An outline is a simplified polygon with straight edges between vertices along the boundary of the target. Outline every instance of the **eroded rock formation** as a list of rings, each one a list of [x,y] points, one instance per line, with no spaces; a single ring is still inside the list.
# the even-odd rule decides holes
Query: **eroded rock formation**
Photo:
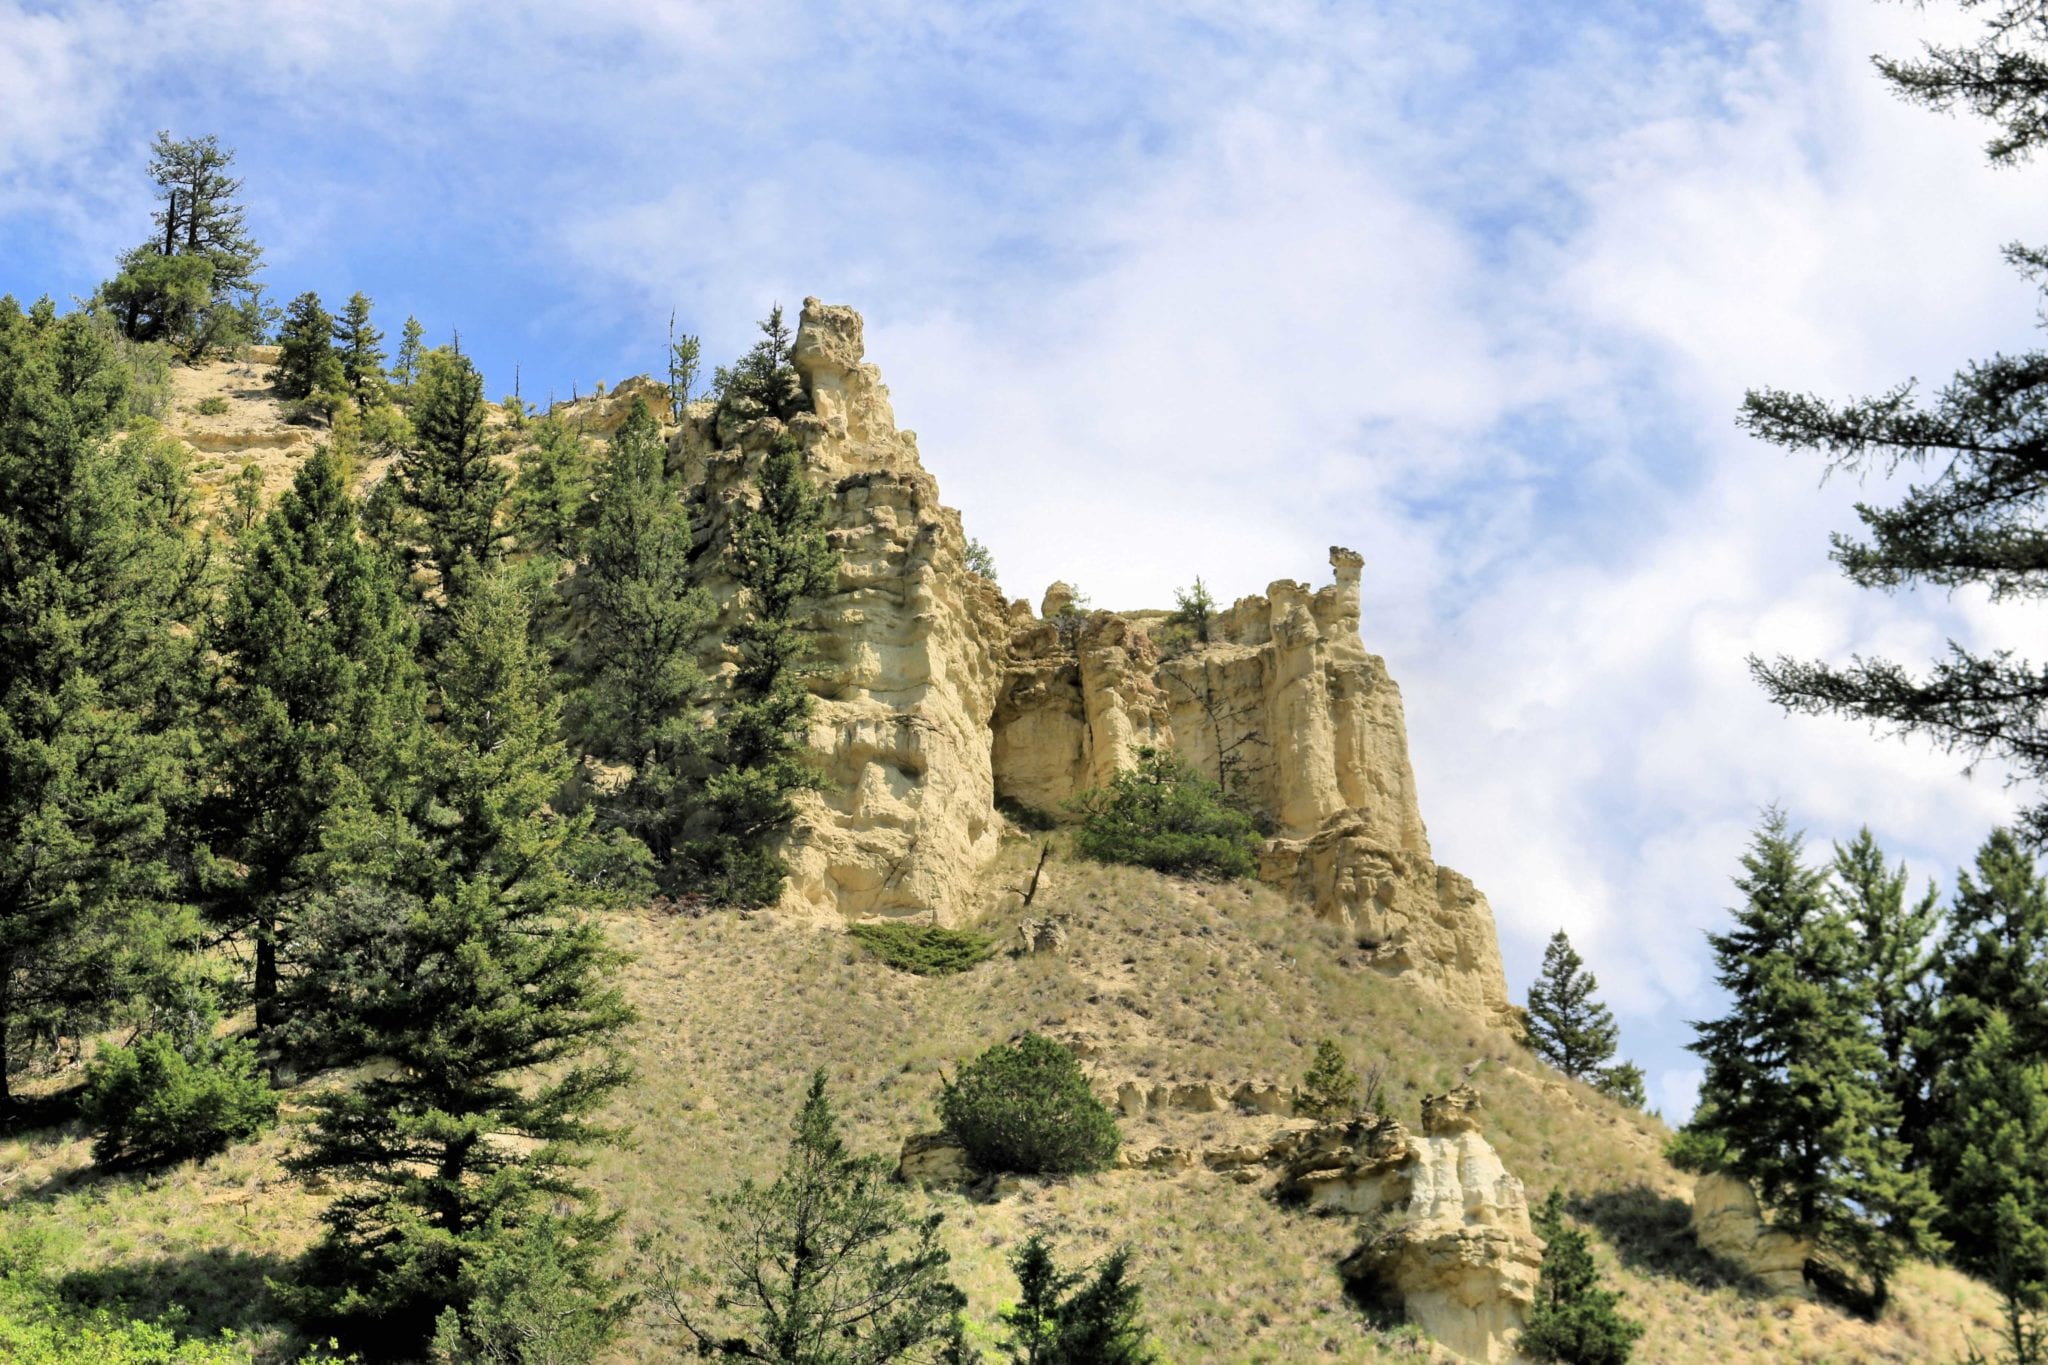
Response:
[[[1712,1172],[1697,1177],[1693,1198],[1692,1227],[1699,1246],[1735,1266],[1773,1294],[1802,1296],[1808,1293],[1804,1266],[1816,1254],[1813,1243],[1765,1222],[1755,1192],[1747,1181],[1728,1173]]]
[[[960,515],[942,504],[911,433],[898,430],[879,372],[866,358],[859,315],[806,299],[793,355],[813,408],[787,425],[803,441],[809,477],[832,494],[834,543],[843,556],[837,589],[817,604],[812,620],[823,661],[812,740],[828,786],[806,797],[785,849],[792,873],[785,904],[828,920],[919,914],[948,925],[972,922],[988,910],[981,873],[995,853],[1002,825],[998,797],[1053,814],[1074,793],[1109,781],[1143,745],[1170,746],[1201,770],[1224,777],[1268,817],[1274,830],[1260,875],[1324,916],[1347,921],[1382,970],[1412,976],[1502,1020],[1510,1011],[1489,907],[1467,880],[1433,863],[1415,795],[1399,690],[1359,639],[1360,555],[1333,549],[1334,582],[1319,589],[1284,580],[1215,614],[1206,640],[1171,639],[1159,613],[1080,612],[1071,589],[1056,584],[1036,612],[1026,601],[1004,605],[994,584],[968,570]],[[675,441],[705,544],[722,536],[761,456],[783,428],[770,418],[746,424],[696,404]],[[726,603],[735,591],[712,567],[708,587]]]

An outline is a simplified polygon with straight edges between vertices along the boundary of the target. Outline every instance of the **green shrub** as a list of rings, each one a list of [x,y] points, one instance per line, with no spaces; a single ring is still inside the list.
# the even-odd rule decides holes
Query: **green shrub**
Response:
[[[229,409],[229,403],[225,396],[213,395],[202,399],[194,405],[194,411],[200,415],[209,416],[225,415]]]
[[[1012,1045],[994,1045],[961,1070],[956,1080],[945,1082],[939,1109],[944,1126],[959,1140],[975,1167],[983,1172],[1069,1173],[1099,1170],[1113,1160],[1121,1140],[1113,1113],[1096,1097],[1076,1060],[1065,1048],[1035,1033],[1027,1033]]]
[[[1229,803],[1219,785],[1200,775],[1174,755],[1147,747],[1138,750],[1138,766],[1118,774],[1108,788],[1090,789],[1065,803],[1083,818],[1076,844],[1083,855],[1101,862],[1129,863],[1179,875],[1229,878],[1254,876],[1263,844],[1251,816]]]
[[[901,923],[856,924],[849,929],[849,934],[890,967],[924,976],[945,976],[965,971],[991,958],[995,948],[989,937],[970,931],[948,929],[933,925]]]
[[[1142,1317],[1140,1288],[1129,1272],[1130,1249],[1118,1248],[1097,1264],[1078,1271],[1061,1271],[1042,1235],[1034,1232],[1009,1262],[1019,1281],[1019,1301],[998,1315],[1007,1335],[1001,1346],[1005,1359],[1030,1365],[1154,1365],[1158,1358],[1147,1343],[1147,1329]]]
[[[1716,1135],[1704,1134],[1691,1126],[1677,1131],[1666,1144],[1664,1151],[1665,1160],[1678,1170],[1695,1174],[1702,1174],[1722,1169],[1727,1163],[1729,1154],[1725,1140]]]
[[[88,1310],[62,1301],[44,1274],[42,1243],[20,1235],[0,1238],[0,1360],[13,1365],[192,1365],[248,1365],[251,1351],[228,1331],[213,1340],[180,1340],[177,1329],[183,1322],[176,1309],[161,1322],[127,1320],[105,1309]]]
[[[131,1047],[103,1048],[89,1066],[82,1110],[89,1124],[99,1131],[92,1151],[100,1164],[149,1164],[208,1154],[261,1130],[276,1119],[277,1098],[256,1068],[254,1050],[245,1040],[188,1039],[182,1047],[169,1036],[157,1034],[144,1037]]]
[[[1312,1065],[1304,1075],[1296,1107],[1297,1112],[1306,1116],[1325,1120],[1345,1117],[1358,1112],[1361,1084],[1359,1074],[1350,1066],[1338,1044],[1332,1039],[1324,1039],[1318,1046]]]

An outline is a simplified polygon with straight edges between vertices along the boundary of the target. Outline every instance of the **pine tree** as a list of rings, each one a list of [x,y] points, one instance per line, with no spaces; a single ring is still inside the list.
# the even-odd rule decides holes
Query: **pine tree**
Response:
[[[1611,1012],[1594,997],[1598,979],[1584,969],[1584,963],[1561,928],[1549,940],[1538,978],[1530,987],[1527,1005],[1531,1045],[1541,1059],[1574,1079],[1592,1080],[1614,1055],[1618,1034]]]
[[[1922,583],[1946,589],[1983,586],[1994,601],[2035,599],[2048,589],[2048,485],[2039,478],[2048,396],[2048,352],[2035,350],[1967,365],[1928,401],[1910,380],[1874,397],[1842,402],[1769,388],[1748,393],[1739,421],[1752,435],[1788,449],[1820,455],[1832,472],[1891,475],[1904,465],[1931,472],[1890,505],[1858,504],[1862,536],[1835,536],[1832,556],[1852,582],[1887,591]],[[1790,712],[1858,717],[1879,730],[1918,734],[1964,756],[2000,758],[2033,783],[2048,779],[2042,708],[2048,701],[2048,671],[2005,650],[1976,655],[1951,642],[1949,653],[1918,677],[1893,660],[1855,658],[1847,666],[1785,658],[1751,660],[1751,669],[1771,698]],[[1978,40],[1959,46],[1929,45],[1922,61],[1878,60],[1878,68],[1901,96],[1936,109],[1966,108],[1999,127],[1988,149],[1993,164],[2018,164],[2048,137],[2048,34],[2039,0],[1964,0],[1985,23]],[[2012,244],[2005,255],[2037,288],[2048,283],[2048,250]],[[2031,843],[2048,838],[2048,801],[2023,811],[2020,824]]]
[[[765,1190],[750,1179],[714,1202],[714,1270],[692,1270],[672,1254],[654,1253],[652,1297],[658,1309],[687,1331],[701,1355],[788,1365],[876,1365],[896,1361],[947,1361],[961,1359],[964,1296],[945,1276],[950,1257],[938,1240],[941,1213],[914,1220],[892,1181],[889,1163],[877,1157],[854,1157],[845,1149],[820,1071],[812,1076],[780,1176]]]
[[[1989,836],[1976,855],[1973,869],[1959,872],[1948,925],[1935,959],[1940,990],[1918,1042],[1927,1083],[1927,1122],[1921,1136],[1927,1170],[1935,1191],[1948,1202],[1962,1153],[1954,1125],[1963,1119],[1955,1086],[1993,1011],[2004,1014],[2019,1051],[2028,1057],[2048,1057],[2048,886],[2012,832],[2001,829]]]
[[[540,667],[530,651],[524,602],[506,576],[492,575],[459,603],[436,676],[442,730],[429,743],[411,816],[359,807],[337,819],[326,841],[328,893],[308,921],[309,969],[294,982],[302,1009],[292,1025],[328,1040],[338,1061],[385,1057],[392,1065],[374,1078],[321,1095],[306,1143],[287,1164],[301,1178],[337,1180],[344,1188],[323,1216],[327,1231],[305,1260],[289,1302],[308,1319],[361,1329],[374,1323],[380,1347],[402,1351],[423,1345],[443,1310],[464,1311],[478,1292],[481,1271],[520,1237],[557,1236],[576,1251],[567,1270],[587,1311],[602,1316],[609,1301],[595,1265],[616,1219],[592,1211],[589,1193],[573,1178],[580,1146],[617,1137],[590,1117],[629,1075],[612,1042],[631,1014],[608,980],[621,960],[595,924],[570,910],[578,892],[569,874],[589,825],[554,815],[547,802],[569,771]]]
[[[211,136],[179,141],[160,131],[153,145],[150,172],[164,203],[155,215],[157,230],[148,241],[123,256],[117,277],[103,285],[98,298],[112,310],[126,335],[137,340],[167,339],[183,344],[195,358],[211,345],[258,339],[263,329],[261,294],[253,279],[262,255],[244,226],[245,211],[235,200],[243,181],[226,174],[234,155]]]
[[[744,422],[766,416],[785,421],[804,409],[807,401],[801,377],[791,361],[793,338],[783,319],[782,309],[778,303],[758,326],[764,336],[731,369],[720,367],[714,377],[714,387],[721,409]]]
[[[1310,1117],[1326,1120],[1347,1117],[1356,1112],[1360,1098],[1361,1082],[1357,1072],[1351,1067],[1338,1043],[1333,1039],[1324,1039],[1319,1043],[1311,1066],[1304,1075],[1296,1105],[1297,1111]]]
[[[10,1079],[24,1066],[100,1026],[167,970],[169,959],[196,935],[176,836],[193,787],[191,717],[202,675],[192,633],[207,586],[205,552],[186,518],[189,496],[175,449],[143,435],[109,439],[126,417],[127,374],[106,335],[85,315],[58,318],[46,300],[25,315],[12,298],[0,299],[0,1116],[11,1110]]]
[[[1518,1342],[1520,1351],[1538,1360],[1565,1362],[1569,1365],[1625,1365],[1644,1327],[1616,1311],[1621,1297],[1604,1286],[1585,1234],[1566,1221],[1561,1190],[1553,1190],[1535,1216],[1535,1229],[1545,1244],[1535,1299]]]
[[[283,398],[305,400],[318,393],[338,392],[345,384],[342,365],[332,350],[334,319],[324,308],[317,294],[309,291],[298,296],[288,306],[280,335],[280,352],[272,377],[273,388]]]
[[[801,445],[783,436],[765,454],[757,478],[758,501],[740,511],[729,537],[730,569],[741,586],[740,609],[745,616],[727,635],[740,657],[716,746],[716,769],[704,790],[716,832],[690,849],[693,881],[715,901],[743,906],[769,904],[781,894],[785,868],[768,843],[794,819],[793,792],[818,788],[820,775],[804,761],[811,699],[804,680],[810,644],[797,620],[797,603],[828,590],[835,583],[838,560],[826,537],[827,503],[803,475]]]
[[[1755,836],[1735,884],[1746,899],[1730,932],[1708,935],[1717,960],[1717,980],[1730,997],[1729,1012],[1719,1020],[1696,1022],[1693,1049],[1706,1063],[1699,1110],[1686,1130],[1692,1141],[1721,1150],[1725,1166],[1754,1185],[1766,1209],[1870,1277],[1873,1300],[1881,1306],[1890,1272],[1904,1252],[1931,1246],[1932,1197],[1921,1174],[1908,1173],[1896,1099],[1882,1082],[1884,1058],[1872,1025],[1869,986],[1858,971],[1858,948],[1849,922],[1827,903],[1822,874],[1802,864],[1800,838],[1773,809]]]
[[[371,300],[359,291],[350,296],[344,311],[332,324],[332,339],[336,346],[343,379],[360,412],[367,412],[383,391],[385,356],[381,348],[383,334],[372,325]]]
[[[1629,1108],[1643,1109],[1647,1102],[1644,1072],[1639,1066],[1628,1062],[1620,1062],[1601,1068],[1592,1079],[1593,1086],[1601,1093]]]
[[[578,555],[582,535],[592,515],[591,462],[577,433],[561,418],[548,414],[532,425],[529,443],[521,447],[516,460],[516,473],[509,492],[510,522],[515,540],[522,552],[558,561]]]
[[[1942,916],[1934,887],[1909,908],[1906,898],[1907,874],[1903,864],[1891,869],[1867,826],[1848,846],[1836,845],[1828,893],[1851,927],[1859,953],[1858,969],[1869,991],[1871,1021],[1883,1059],[1882,1074],[1898,1102],[1903,1136],[1916,1147],[1927,1123],[1926,1078],[1914,1044],[1924,1033],[1930,1014],[1929,976],[1933,963],[1933,936]]]
[[[1951,1244],[1953,1259],[1960,1267],[1989,1281],[2005,1301],[2009,1326],[2016,1325],[2048,1300],[2048,1059],[2024,1048],[2003,1011],[1991,1010],[1955,1077],[1949,1120],[1937,1135],[1953,1152],[1950,1176],[1942,1193],[1940,1228]]]
[[[666,469],[666,448],[647,406],[638,400],[610,445],[594,525],[587,541],[588,627],[577,654],[584,683],[571,713],[571,730],[585,751],[632,766],[631,780],[601,801],[602,819],[644,841],[656,861],[665,890],[682,890],[688,870],[674,861],[685,824],[701,795],[708,738],[695,713],[704,680],[695,660],[696,646],[714,616],[705,590],[691,587],[692,534],[688,511]]]
[[[359,538],[356,510],[333,452],[324,446],[300,467],[292,487],[236,550],[238,567],[208,641],[222,661],[223,685],[214,704],[215,792],[206,806],[213,847],[225,860],[211,912],[219,923],[254,943],[254,994],[259,1029],[275,1024],[283,911],[318,883],[309,857],[341,799],[392,792],[415,757],[424,707],[421,677],[413,656],[417,633],[385,559]]]
[[[1023,1365],[1148,1365],[1157,1359],[1147,1343],[1147,1330],[1142,1320],[1141,1291],[1129,1273],[1130,1251],[1119,1247],[1096,1265],[1072,1272],[1060,1270],[1043,1235],[1034,1232],[1009,1260],[1019,1282],[1019,1301],[998,1315],[1008,1335],[1000,1345],[1005,1358]]]
[[[675,336],[675,318],[672,312],[669,329],[668,366],[668,385],[670,401],[670,420],[678,424],[683,420],[691,395],[691,389],[698,374],[701,355],[701,340],[694,335]]]
[[[411,413],[416,445],[404,454],[397,469],[399,499],[410,516],[407,533],[416,542],[406,547],[413,559],[431,569],[440,591],[429,620],[429,645],[437,643],[446,629],[446,614],[476,579],[488,575],[500,558],[503,540],[498,518],[510,484],[486,432],[482,378],[468,358],[452,348],[439,348],[426,354],[414,392]]]
[[[409,397],[413,386],[416,382],[425,351],[423,326],[416,317],[408,315],[402,331],[400,342],[390,376],[391,380]]]

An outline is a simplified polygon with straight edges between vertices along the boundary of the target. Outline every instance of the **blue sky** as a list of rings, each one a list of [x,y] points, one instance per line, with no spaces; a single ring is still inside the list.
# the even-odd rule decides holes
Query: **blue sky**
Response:
[[[506,3],[173,1],[0,4],[0,293],[84,295],[148,229],[147,143],[158,128],[234,146],[273,294],[368,292],[389,332],[413,312],[437,341],[457,327],[500,393],[519,375],[530,399],[658,367],[671,310],[716,359],[738,354],[767,304],[815,295],[861,308],[901,420],[1017,596],[1068,578],[1104,605],[1161,604],[1198,573],[1227,598],[1287,577],[1321,581],[1330,543],[1367,555],[1364,636],[1404,685],[1424,810],[1438,854],[1490,893],[1518,996],[1552,928],[1567,927],[1592,964],[1666,1112],[1685,1112],[1696,1077],[1684,1021],[1716,1011],[1702,931],[1724,917],[1737,857],[1762,805],[1779,801],[1822,847],[1861,824],[1942,884],[2012,803],[1996,772],[1764,705],[1742,665],[1748,653],[1932,655],[1950,635],[1977,646],[2040,640],[2039,615],[1972,596],[1858,594],[1824,558],[1860,490],[1739,435],[1732,416],[1751,384],[1859,393],[2034,341],[2035,305],[1996,253],[2038,227],[2041,172],[1986,169],[1980,128],[1902,107],[1881,88],[1867,56],[1908,50],[1941,16],[1862,0],[1532,6],[1507,0],[1125,4]]]

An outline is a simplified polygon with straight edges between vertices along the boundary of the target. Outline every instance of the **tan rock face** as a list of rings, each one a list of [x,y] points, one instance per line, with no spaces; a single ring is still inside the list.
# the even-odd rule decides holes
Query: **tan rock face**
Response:
[[[806,299],[793,354],[815,410],[792,419],[812,480],[832,494],[834,543],[844,557],[837,587],[812,613],[823,663],[811,740],[829,786],[806,797],[784,850],[792,872],[785,904],[824,919],[932,913],[941,924],[970,923],[987,910],[980,874],[997,849],[997,796],[1051,813],[1076,792],[1108,783],[1146,745],[1172,748],[1202,771],[1227,776],[1276,828],[1260,874],[1324,916],[1350,923],[1380,969],[1410,976],[1505,1021],[1509,1008],[1488,906],[1468,881],[1434,864],[1417,804],[1398,689],[1359,639],[1360,555],[1333,549],[1334,582],[1319,589],[1282,581],[1215,614],[1209,639],[1165,658],[1155,615],[1078,611],[1073,588],[1055,583],[1035,615],[1028,602],[1003,603],[994,585],[967,570],[962,525],[920,463],[914,436],[898,429],[877,369],[866,360],[859,314]],[[696,404],[673,445],[707,544],[723,535],[779,425],[769,419],[740,425]],[[734,596],[709,553],[709,588],[722,603]]]
[[[1747,1181],[1726,1173],[1714,1172],[1699,1176],[1694,1189],[1692,1225],[1699,1246],[1733,1264],[1774,1294],[1804,1296],[1809,1292],[1804,1273],[1805,1263],[1816,1254],[1812,1242],[1766,1223],[1754,1191]]]

